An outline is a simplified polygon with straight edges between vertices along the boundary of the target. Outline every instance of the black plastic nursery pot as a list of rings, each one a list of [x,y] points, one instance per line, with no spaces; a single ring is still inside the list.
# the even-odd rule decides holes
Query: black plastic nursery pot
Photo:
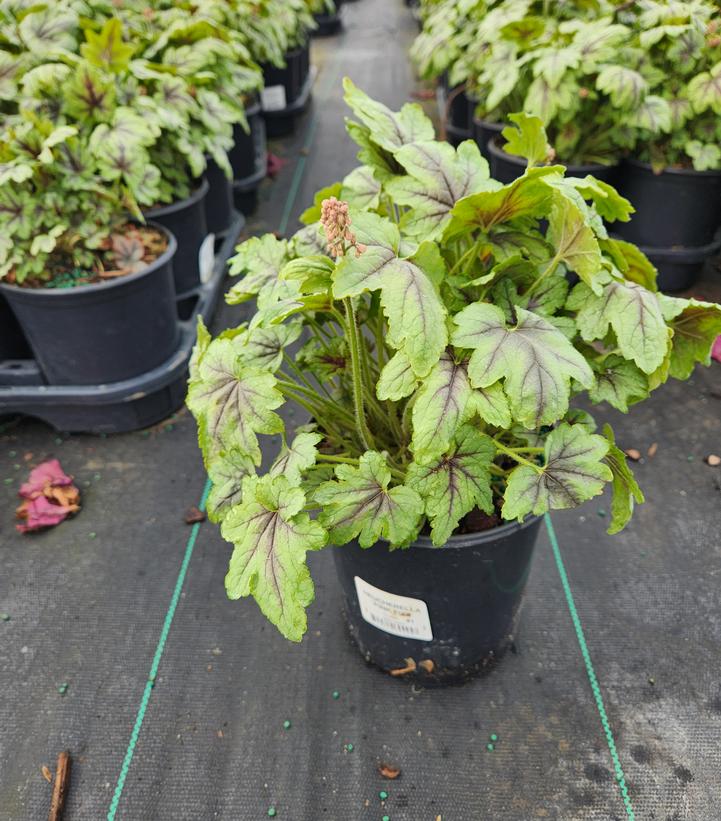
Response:
[[[490,162],[491,156],[488,147],[489,142],[497,137],[499,147],[503,141],[501,134],[505,124],[484,120],[474,116],[472,118],[472,135],[478,146],[483,156]]]
[[[444,92],[442,96],[442,107],[441,115],[445,120],[445,126],[448,142],[456,146],[465,140],[473,138],[473,113],[476,103],[468,97],[463,87],[458,86]]]
[[[384,542],[362,550],[356,542],[333,550],[335,565],[344,594],[346,614],[351,636],[366,661],[387,672],[408,670],[401,676],[429,686],[459,683],[491,667],[514,642],[523,596],[542,518],[533,516],[522,523],[510,523],[482,532],[455,536],[443,547],[435,548],[428,537],[420,537],[409,549],[390,551]]]
[[[689,169],[668,168],[656,175],[650,165],[634,159],[626,159],[622,165],[618,174],[617,187],[621,194],[632,202],[636,212],[628,223],[619,224],[615,229],[623,239],[642,246],[669,248],[673,247],[698,248],[711,244],[721,223],[721,171],[706,171],[700,172]]]
[[[342,27],[341,8],[343,4],[343,0],[335,0],[335,11],[331,13],[314,14],[314,19],[317,25],[312,34],[316,36],[329,36],[337,33]]]
[[[179,337],[172,263],[177,247],[175,239],[166,229],[168,246],[165,252],[142,271],[105,282],[65,288],[26,288],[0,282],[0,290],[18,319],[47,383],[51,385],[103,385],[132,378],[152,369],[167,360],[176,349]]]
[[[0,292],[0,361],[26,358],[29,354],[29,348],[23,332],[4,295]]]
[[[487,147],[490,157],[491,177],[505,184],[512,182],[523,174],[527,165],[525,158],[509,154],[504,151],[500,143],[500,137],[496,136],[487,143]],[[599,163],[571,164],[567,165],[560,160],[556,163],[565,165],[567,176],[584,177],[589,174],[607,183],[614,184],[618,166],[614,165],[604,165]]]
[[[235,205],[245,214],[249,214],[255,208],[258,188],[267,174],[267,147],[265,122],[260,103],[256,101],[246,109],[246,116],[249,128],[248,132],[239,124],[235,124],[233,133],[234,145],[228,154],[233,172],[233,188]]]
[[[208,183],[208,190],[204,202],[206,225],[208,232],[218,236],[223,236],[233,222],[233,191],[232,182],[216,162],[212,159],[208,159],[205,173],[205,177]]]
[[[673,292],[684,291],[694,285],[702,271],[706,260],[716,254],[721,248],[721,238],[717,235],[716,239],[707,245],[696,248],[664,248],[640,246],[640,250],[648,257],[657,270],[657,285],[660,291]]]
[[[304,110],[309,100],[312,78],[310,71],[310,40],[308,39],[303,45],[285,54],[285,65],[281,68],[268,63],[262,66],[264,77],[264,87],[261,93],[261,103],[266,122],[267,136],[274,137],[284,136],[292,132],[295,122],[295,117]]]
[[[146,218],[156,222],[173,234],[177,241],[177,254],[172,265],[176,292],[179,299],[206,281],[212,270],[214,246],[212,237],[209,233],[206,222],[205,201],[209,187],[207,180],[203,179],[197,188],[189,197],[170,204],[156,207],[145,212]]]

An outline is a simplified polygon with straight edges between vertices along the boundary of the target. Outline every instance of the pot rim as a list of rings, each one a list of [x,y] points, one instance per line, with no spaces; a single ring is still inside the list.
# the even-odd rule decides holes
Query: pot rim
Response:
[[[0,288],[8,293],[22,297],[27,296],[30,300],[39,296],[60,299],[83,293],[97,293],[124,286],[153,273],[171,260],[175,255],[177,248],[177,241],[174,235],[162,225],[149,220],[144,224],[161,232],[166,236],[168,243],[166,250],[157,258],[143,269],[135,273],[115,278],[104,282],[84,284],[73,288],[48,288],[43,286],[36,288],[27,288],[0,280]]]
[[[654,172],[651,164],[630,156],[624,158],[624,162],[634,167],[642,169],[650,173],[655,179],[665,174],[678,177],[687,177],[706,178],[721,177],[721,170],[715,170],[697,171],[693,169],[666,167],[658,174]]]
[[[167,216],[176,213],[192,206],[205,197],[209,189],[209,185],[205,176],[201,176],[199,184],[189,196],[183,199],[175,201],[165,205],[155,206],[149,209],[143,211],[144,216],[150,219]]]
[[[711,256],[721,248],[721,229],[718,229],[712,242],[702,246],[670,246],[660,247],[639,245],[638,248],[653,261],[655,260],[678,263],[695,263],[700,262]]]
[[[486,530],[471,533],[452,535],[444,545],[436,547],[432,543],[430,536],[421,535],[409,546],[425,549],[441,550],[452,549],[459,549],[475,547],[481,547],[512,535],[537,524],[543,519],[543,515],[532,515],[525,518],[522,522],[517,521],[511,521]]]
[[[552,165],[563,165],[569,172],[573,171],[572,176],[577,176],[581,174],[591,174],[595,171],[605,171],[617,167],[619,162],[608,164],[596,163],[566,164],[563,160],[556,159]],[[515,166],[526,166],[526,159],[518,156],[509,154],[496,145],[499,135],[496,135],[487,142],[488,151],[495,157],[506,161]]]
[[[474,114],[473,117],[473,123],[480,127],[495,131],[499,134],[501,133],[502,129],[506,127],[505,123],[485,119]]]

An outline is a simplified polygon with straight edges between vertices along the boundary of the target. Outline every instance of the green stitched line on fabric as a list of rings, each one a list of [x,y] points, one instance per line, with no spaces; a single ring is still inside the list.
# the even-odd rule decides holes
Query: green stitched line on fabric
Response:
[[[544,518],[569,611],[571,616],[577,638],[596,705],[604,732],[614,768],[615,775],[627,814],[631,821],[636,821],[611,727],[606,712],[599,684],[586,642],[584,633],[576,607],[557,538],[548,512]]]
[[[195,523],[187,543],[183,559],[155,652],[139,708],[108,813],[107,821],[114,821],[125,782],[134,754],[135,749],[151,695],[166,642],[181,593],[200,527],[200,523]],[[204,512],[211,485],[210,480],[207,479],[198,508]]]
[[[167,638],[170,630],[194,548],[200,526],[198,522],[193,527],[187,543],[183,560],[153,659],[149,676],[143,694],[107,816],[107,821],[114,821],[140,733],[152,692]],[[301,183],[306,164],[306,156],[302,155],[299,160],[289,189],[279,229],[280,234],[285,233],[296,197]],[[318,120],[314,113],[308,127],[303,149],[310,148],[316,131]],[[207,479],[198,508],[204,511],[212,483]],[[329,72],[329,76],[323,88],[324,92],[330,86],[330,82],[335,78],[336,72]]]

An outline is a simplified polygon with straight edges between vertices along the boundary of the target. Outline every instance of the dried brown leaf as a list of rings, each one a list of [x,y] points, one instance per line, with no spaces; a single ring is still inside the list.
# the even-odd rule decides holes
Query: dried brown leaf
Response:
[[[378,768],[378,770],[381,776],[387,779],[392,780],[396,779],[400,775],[401,771],[400,767],[389,763],[381,763]]]
[[[653,458],[655,455],[658,449],[658,445],[655,441],[654,443],[652,443],[648,450],[647,454],[649,458]]]
[[[184,520],[186,524],[194,524],[203,522],[206,518],[206,513],[202,511],[196,506],[192,506],[186,510]]]
[[[41,772],[43,776],[48,783],[52,783],[53,777],[51,772],[47,766],[43,765],[41,768]]]
[[[422,669],[428,673],[433,673],[435,666],[434,662],[430,659],[425,659],[421,661],[420,660],[419,665]]]

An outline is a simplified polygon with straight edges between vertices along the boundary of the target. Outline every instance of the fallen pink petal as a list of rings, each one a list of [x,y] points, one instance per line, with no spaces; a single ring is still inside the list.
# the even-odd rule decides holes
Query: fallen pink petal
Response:
[[[73,477],[66,475],[57,459],[51,459],[35,467],[30,473],[27,481],[21,485],[19,493],[23,498],[32,499],[43,495],[47,487],[70,486],[73,481]]]
[[[17,513],[18,517],[24,519],[24,523],[16,525],[16,529],[22,533],[32,532],[55,526],[65,520],[77,507],[66,507],[53,503],[44,496],[40,496],[31,500],[26,500],[18,509]]]
[[[55,526],[80,509],[80,491],[73,483],[73,478],[65,473],[57,459],[51,459],[35,467],[30,473],[27,481],[20,486],[19,494],[24,501],[16,510],[16,517],[24,522],[15,526],[20,533],[32,532]]]
[[[716,340],[712,349],[712,357],[716,360],[721,362],[721,335]]]

